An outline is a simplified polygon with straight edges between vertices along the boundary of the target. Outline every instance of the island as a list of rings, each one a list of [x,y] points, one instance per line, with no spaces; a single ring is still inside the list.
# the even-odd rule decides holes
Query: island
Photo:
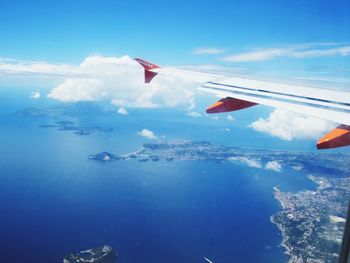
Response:
[[[117,261],[117,252],[110,246],[106,245],[98,248],[94,248],[77,252],[73,252],[65,256],[63,260],[63,263],[85,263],[83,262],[90,263],[116,263]]]
[[[122,158],[118,156],[108,152],[100,152],[102,153],[94,154],[89,156],[89,159],[94,160],[106,162],[107,161],[112,161],[121,159]]]
[[[100,133],[106,133],[111,132],[114,130],[112,128],[92,127],[79,126],[75,125],[74,126],[74,122],[62,120],[64,121],[57,121],[53,124],[51,124],[39,125],[39,128],[55,128],[59,131],[73,131],[74,133],[75,134],[80,136],[93,134]]]
[[[71,120],[77,117],[104,116],[113,116],[113,114],[118,114],[112,112],[103,110],[98,104],[91,102],[78,102],[76,103],[67,103],[40,108],[29,107],[16,112],[11,115],[17,118],[27,118],[36,119],[42,122],[46,122],[45,124],[39,125],[39,128],[55,128],[60,131],[73,131],[75,135],[82,136],[99,133],[106,133],[114,131],[112,128],[108,128],[97,126],[85,126],[75,125]],[[56,121],[53,123],[51,122]]]

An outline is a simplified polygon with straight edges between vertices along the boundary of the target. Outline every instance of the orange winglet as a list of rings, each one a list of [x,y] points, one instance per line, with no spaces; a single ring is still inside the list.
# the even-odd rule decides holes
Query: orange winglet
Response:
[[[206,112],[210,114],[211,113],[215,113],[228,112],[238,110],[256,105],[258,104],[256,103],[233,98],[229,97],[226,97],[216,102],[209,107],[207,108]]]
[[[350,145],[350,126],[345,125],[341,125],[334,129],[317,142],[317,149],[325,149],[341,147]]]
[[[135,58],[135,59],[139,64],[143,66],[145,71],[144,72],[145,79],[145,83],[150,83],[152,80],[157,74],[158,73],[154,72],[150,71],[150,70],[158,68],[161,68],[157,65],[153,64],[149,62],[139,58]]]

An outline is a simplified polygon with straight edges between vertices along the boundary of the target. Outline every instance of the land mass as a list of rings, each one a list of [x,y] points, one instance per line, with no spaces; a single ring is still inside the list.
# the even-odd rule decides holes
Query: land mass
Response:
[[[286,249],[286,253],[291,256],[290,263],[307,261],[305,262],[337,262],[338,255],[342,239],[345,220],[346,210],[350,194],[350,177],[342,178],[335,178],[319,177],[312,175],[307,176],[318,185],[316,191],[301,191],[296,193],[288,192],[282,192],[275,188],[274,196],[280,203],[283,209],[282,211],[271,217],[271,221],[277,225],[281,231],[283,236],[282,246]]]
[[[223,162],[231,162],[259,169],[268,169],[278,172],[283,172],[283,169],[289,168],[301,173],[317,184],[317,188],[313,191],[307,190],[296,192],[283,192],[277,187],[272,188],[275,199],[281,203],[281,211],[271,217],[271,222],[277,225],[283,236],[282,246],[290,257],[290,263],[303,262],[337,262],[345,223],[345,217],[350,195],[350,155],[346,154],[312,153],[245,149],[216,145],[203,141],[195,141],[177,140],[175,141],[161,141],[150,143],[145,143],[141,149],[133,153],[119,156],[106,152],[88,156],[90,160],[105,161],[128,160],[133,159],[140,162],[153,161],[170,161],[189,160]]]

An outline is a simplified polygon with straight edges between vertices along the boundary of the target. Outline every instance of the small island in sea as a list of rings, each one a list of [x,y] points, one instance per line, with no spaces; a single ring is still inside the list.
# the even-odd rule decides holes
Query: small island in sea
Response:
[[[13,116],[21,118],[30,118],[39,119],[40,121],[47,120],[51,121],[50,122],[54,121],[54,124],[45,124],[39,125],[39,128],[55,128],[60,131],[73,131],[75,135],[82,136],[94,134],[99,133],[108,133],[114,130],[111,128],[106,128],[98,126],[87,126],[75,125],[75,123],[71,121],[65,119],[70,119],[74,118],[78,116],[94,116],[99,113],[99,116],[112,115],[113,113],[104,110],[96,104],[87,102],[79,102],[71,104],[63,105],[59,105],[42,108],[37,108],[29,107],[19,111],[13,113]]]
[[[286,254],[290,256],[289,263],[304,262],[336,262],[340,248],[345,224],[345,217],[350,196],[350,155],[346,154],[315,153],[301,152],[291,152],[249,149],[216,145],[203,141],[173,140],[175,141],[159,141],[151,143],[145,143],[141,149],[133,153],[119,156],[107,152],[103,152],[89,156],[90,160],[107,161],[128,160],[133,159],[139,162],[154,161],[179,161],[184,160],[223,162],[231,162],[241,165],[248,165],[257,169],[267,169],[279,173],[283,173],[283,169],[291,169],[302,174],[317,185],[315,190],[305,190],[297,192],[283,192],[277,187],[272,188],[272,193],[277,201],[281,204],[281,211],[271,217],[271,222],[277,225],[282,234],[283,240],[281,244]]]
[[[107,161],[112,161],[121,159],[121,157],[120,157],[108,152],[102,152],[97,154],[91,155],[90,154],[89,159],[94,160],[106,162]]]
[[[105,246],[81,251],[79,252],[73,252],[65,256],[63,260],[63,263],[81,263],[85,262],[98,263],[116,263],[117,261],[117,253],[111,246],[105,245]]]
[[[56,121],[55,124],[43,125],[39,125],[39,128],[55,128],[59,131],[73,131],[74,133],[75,134],[80,136],[94,134],[101,132],[105,133],[114,131],[110,128],[94,127],[86,127],[74,125],[74,123],[70,121]]]

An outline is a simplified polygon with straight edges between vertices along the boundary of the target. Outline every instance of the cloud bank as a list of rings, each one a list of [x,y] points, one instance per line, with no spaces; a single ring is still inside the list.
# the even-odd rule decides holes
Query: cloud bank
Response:
[[[193,100],[193,92],[187,89],[193,84],[188,82],[176,80],[169,77],[157,76],[151,84],[145,85],[143,78],[143,70],[134,60],[127,56],[119,57],[104,57],[96,56],[87,58],[78,66],[82,71],[92,77],[88,79],[69,79],[51,91],[49,97],[64,101],[93,100],[109,99],[115,105],[121,107],[140,107],[145,108],[168,107],[174,107],[180,105],[186,105],[190,107]]]
[[[28,76],[31,75],[47,77],[65,77],[84,76],[83,72],[76,66],[68,64],[54,64],[46,62],[40,61],[30,61],[20,60],[14,59],[0,58],[0,73],[7,74],[12,74]]]
[[[321,137],[332,129],[336,126],[334,123],[323,120],[286,111],[278,109],[276,109],[265,119],[261,118],[251,124],[250,127],[258,131],[266,133],[279,138],[283,140],[290,141],[293,139],[317,139]]]
[[[88,56],[80,65],[58,64],[52,64],[44,62],[26,61],[6,59],[0,59],[0,74],[23,76],[31,76],[55,78],[61,82],[49,92],[48,97],[54,99],[67,102],[107,100],[119,107],[137,107],[146,108],[169,107],[181,106],[193,109],[194,105],[193,91],[196,85],[188,81],[180,80],[165,76],[158,76],[149,84],[144,84],[143,73],[142,67],[136,62],[128,56],[116,57]]]

